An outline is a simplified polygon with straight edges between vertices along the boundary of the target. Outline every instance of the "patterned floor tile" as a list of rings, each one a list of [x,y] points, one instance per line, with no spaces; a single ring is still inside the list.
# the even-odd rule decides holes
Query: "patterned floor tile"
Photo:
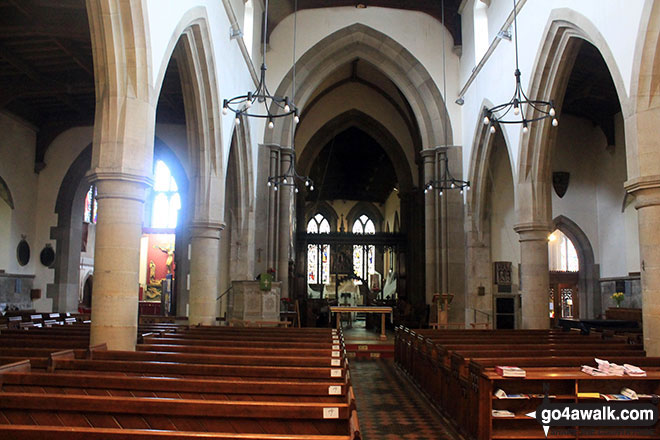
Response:
[[[386,360],[354,362],[351,365],[351,375],[356,395],[359,421],[363,439],[369,440],[457,440],[446,428],[445,422],[418,392],[408,380],[398,372],[392,361]]]

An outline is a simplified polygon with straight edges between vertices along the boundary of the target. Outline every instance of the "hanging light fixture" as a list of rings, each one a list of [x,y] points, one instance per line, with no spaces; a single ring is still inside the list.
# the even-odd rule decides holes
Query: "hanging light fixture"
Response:
[[[283,174],[275,176],[268,176],[267,186],[273,189],[274,191],[278,191],[280,187],[294,187],[295,193],[299,193],[298,185],[304,186],[308,191],[314,191],[314,182],[310,177],[298,174],[295,168],[296,157],[295,148],[293,144],[295,133],[295,124],[291,124],[291,131],[292,154],[288,169]],[[298,1],[294,0],[294,21],[293,54],[292,81],[292,98],[295,97],[296,85],[296,48],[297,26],[297,9]],[[293,119],[297,125],[298,119],[297,108]]]
[[[448,160],[446,148],[448,148],[448,113],[444,120],[445,151],[440,151],[442,167],[440,171],[440,178],[436,180],[430,180],[425,185],[424,192],[426,195],[429,191],[438,190],[438,195],[442,196],[445,190],[458,189],[462,195],[463,191],[470,189],[470,182],[453,177],[449,170]],[[445,32],[443,32],[442,50],[443,64],[443,96],[447,97],[446,86],[446,55]],[[442,20],[443,26],[445,25],[444,8],[444,0],[441,2],[442,14]]]
[[[247,94],[224,100],[222,112],[225,116],[230,111],[235,114],[235,121],[238,126],[241,122],[241,116],[245,116],[258,118],[267,119],[267,128],[273,129],[275,119],[293,115],[296,125],[299,120],[298,110],[294,104],[293,99],[271,95],[266,84],[266,43],[269,0],[265,0],[265,6],[263,30],[263,58],[261,69],[259,82],[255,90],[247,93]],[[264,104],[266,111],[262,113],[252,110],[255,103],[259,103]]]
[[[483,125],[490,126],[489,130],[492,135],[496,131],[495,124],[522,124],[524,133],[528,132],[528,125],[533,122],[542,120],[548,118],[552,118],[552,126],[558,126],[558,121],[555,117],[556,113],[554,106],[553,101],[534,100],[530,100],[525,93],[521,85],[521,74],[518,63],[517,15],[516,0],[514,0],[514,7],[515,57],[516,68],[514,72],[516,84],[513,96],[509,102],[484,110]]]

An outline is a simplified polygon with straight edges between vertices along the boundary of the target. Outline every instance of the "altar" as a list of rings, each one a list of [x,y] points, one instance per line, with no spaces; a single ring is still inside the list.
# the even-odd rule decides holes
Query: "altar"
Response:
[[[380,339],[385,340],[387,339],[385,331],[385,318],[387,314],[392,314],[393,308],[388,306],[331,306],[330,309],[331,313],[336,313],[336,321],[337,329],[339,330],[341,326],[341,313],[353,312],[366,313],[381,313],[381,330]]]

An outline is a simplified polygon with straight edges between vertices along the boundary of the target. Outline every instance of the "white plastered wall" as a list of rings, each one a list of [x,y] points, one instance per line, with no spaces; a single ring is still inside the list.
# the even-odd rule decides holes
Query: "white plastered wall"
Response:
[[[597,48],[609,52],[603,55],[615,79],[615,84],[620,83],[623,88],[619,91],[622,108],[629,108],[628,97],[633,71],[633,60],[645,1],[612,0],[605,2],[597,0],[559,0],[543,1],[527,0],[518,17],[519,47],[519,61],[523,88],[527,91],[536,65],[538,52],[544,42],[544,31],[551,17],[572,21],[587,31]],[[502,40],[488,60],[464,96],[465,103],[462,109],[462,134],[464,141],[463,155],[464,173],[468,170],[476,123],[482,118],[481,107],[484,98],[495,104],[508,102],[513,94],[515,57],[513,41]],[[473,69],[472,17],[471,13],[473,0],[469,0],[465,6],[462,18],[463,30],[463,54],[460,71],[460,89],[465,85]],[[513,7],[513,1],[492,0],[488,10],[489,38],[492,42]],[[515,125],[503,128],[513,160],[514,181],[517,181],[521,127]],[[448,101],[452,102],[457,97],[449,95]],[[558,122],[562,124],[561,114]]]
[[[35,197],[36,205],[36,210],[34,214],[36,225],[36,236],[38,244],[35,255],[38,259],[38,253],[47,244],[51,244],[54,250],[56,246],[55,240],[50,238],[51,227],[57,227],[58,219],[55,210],[55,206],[62,182],[72,163],[92,141],[93,127],[75,127],[58,135],[48,147],[44,160],[46,166],[38,176],[38,190]],[[54,281],[54,270],[44,266],[39,262],[35,267],[35,277],[34,288],[42,291],[41,300],[35,302],[35,308],[49,312],[52,308],[52,298],[46,298],[46,286]],[[77,188],[70,188],[74,192]]]
[[[34,128],[11,115],[0,113],[0,133],[2,133],[2,143],[0,147],[0,175],[8,186],[13,198],[14,205],[9,226],[9,242],[4,248],[6,253],[0,261],[0,269],[13,274],[34,274],[35,268],[39,265],[38,254],[41,248],[39,240],[35,235],[35,211],[37,207],[36,195],[38,186],[38,176],[34,171],[34,163],[36,143],[36,132]],[[31,252],[30,262],[25,266],[19,266],[16,257],[16,247],[20,241],[22,234],[26,236]]]
[[[453,51],[453,38],[438,20],[425,13],[375,7],[360,9],[353,7],[338,7],[306,10],[298,12],[297,23],[296,58],[300,58],[313,46],[324,38],[339,30],[356,23],[364,24],[394,39],[411,53],[426,69],[442,94],[443,89],[442,46],[443,32],[446,44],[447,95],[451,97],[457,95],[458,73],[458,57]],[[289,15],[273,31],[270,38],[270,49],[267,54],[268,68],[268,87],[274,91],[292,67],[293,15]],[[452,126],[454,144],[461,145],[461,110],[450,98],[447,104]]]
[[[559,129],[552,170],[570,172],[569,188],[563,198],[559,198],[556,193],[552,191],[553,218],[562,215],[576,223],[587,236],[593,248],[595,261],[600,267],[600,276],[604,278],[626,276],[631,272],[639,272],[639,265],[636,211],[630,205],[624,214],[622,210],[625,194],[623,183],[626,179],[625,149],[622,128],[623,124],[619,113],[615,118],[615,147],[609,147],[601,129],[585,119],[567,115],[562,118],[562,125]]]

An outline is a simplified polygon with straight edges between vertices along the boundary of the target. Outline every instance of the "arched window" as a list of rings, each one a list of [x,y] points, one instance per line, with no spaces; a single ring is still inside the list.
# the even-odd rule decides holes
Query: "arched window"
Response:
[[[579,262],[576,250],[571,240],[563,233],[559,230],[555,230],[549,237],[549,244],[548,248],[549,256],[549,271],[572,272],[579,272]]]
[[[177,227],[178,212],[181,208],[181,199],[178,191],[178,187],[175,180],[166,164],[162,160],[158,160],[155,165],[154,176],[153,199],[151,223],[151,227],[156,228],[168,228],[173,229]]]
[[[330,280],[330,246],[322,244],[309,244],[307,257],[308,265],[308,284],[328,284]],[[330,233],[330,225],[327,219],[322,214],[318,213],[310,219],[307,225],[307,233]]]
[[[375,273],[375,246],[371,245],[355,245],[353,248],[353,262],[355,275],[363,279],[367,279],[369,274]],[[355,221],[352,228],[352,232],[356,234],[375,234],[375,226],[373,222],[368,216],[363,214],[357,219]]]
[[[91,185],[86,195],[85,200],[84,214],[83,221],[86,223],[90,223],[97,224],[97,219],[98,203],[96,198],[97,196],[97,189],[95,185]]]
[[[253,0],[246,0],[245,5],[244,14],[243,39],[249,55],[252,56],[254,28],[254,13]]]
[[[478,64],[487,51],[489,46],[488,35],[488,19],[487,12],[488,4],[483,0],[476,0],[474,4],[474,34],[475,64]]]

